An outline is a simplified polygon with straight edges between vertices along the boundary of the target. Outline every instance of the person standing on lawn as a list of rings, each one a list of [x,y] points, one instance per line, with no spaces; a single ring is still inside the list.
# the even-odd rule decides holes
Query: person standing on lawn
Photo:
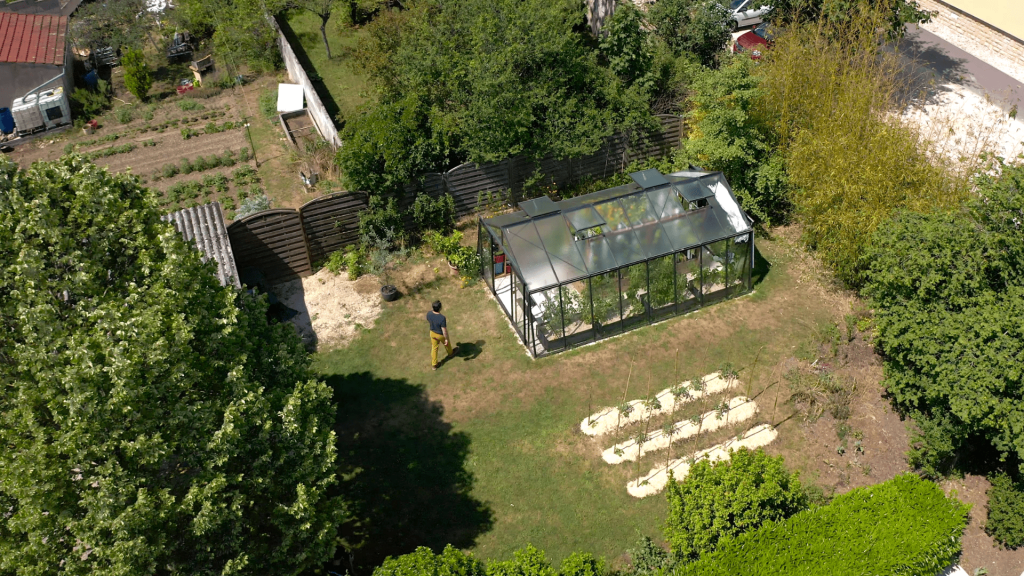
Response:
[[[447,357],[451,357],[458,349],[457,347],[453,349],[451,345],[445,316],[440,313],[442,306],[440,300],[432,302],[432,310],[427,312],[427,320],[429,325],[431,344],[431,365],[433,370],[437,370],[439,366],[438,361],[438,349],[442,341],[446,349]]]

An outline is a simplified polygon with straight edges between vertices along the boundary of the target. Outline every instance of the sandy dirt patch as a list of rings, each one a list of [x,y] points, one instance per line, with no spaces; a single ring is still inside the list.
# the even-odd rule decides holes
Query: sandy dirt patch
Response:
[[[314,275],[275,286],[274,292],[285,306],[299,313],[289,321],[295,325],[304,342],[313,344],[319,349],[342,346],[351,341],[359,330],[372,328],[382,309],[380,297],[376,291],[367,291],[364,286],[367,282],[350,281],[343,275],[334,275],[325,268]]]
[[[686,420],[674,423],[670,434],[662,429],[651,432],[645,442],[640,444],[633,438],[605,450],[602,454],[603,461],[613,465],[628,461],[635,461],[649,453],[669,448],[671,442],[675,442],[717,430],[728,425],[748,420],[754,417],[757,411],[757,404],[744,397],[737,397],[730,400],[727,409],[722,411],[713,410],[705,413],[696,421]]]
[[[912,106],[903,113],[903,119],[916,126],[924,138],[934,143],[937,160],[958,165],[971,161],[986,151],[1008,159],[1015,158],[1024,151],[1024,122],[1010,116],[990,99],[966,87],[954,84],[942,85],[934,99],[923,105]]]
[[[661,492],[667,484],[669,471],[671,471],[675,480],[680,481],[688,475],[692,462],[696,463],[705,460],[716,462],[729,459],[732,452],[741,448],[746,448],[752,450],[766,446],[775,440],[778,434],[772,426],[767,424],[763,424],[747,430],[738,438],[727,441],[698,452],[693,458],[683,458],[670,461],[656,466],[645,475],[627,484],[627,490],[630,495],[639,498],[643,498]]]
[[[741,385],[738,379],[729,380],[722,378],[719,372],[706,375],[703,379],[704,385],[703,393],[697,392],[690,380],[683,383],[685,392],[676,399],[671,388],[667,388],[656,394],[653,406],[649,409],[644,405],[645,399],[630,400],[627,412],[620,415],[617,407],[605,407],[582,421],[580,427],[582,432],[590,436],[598,436],[615,432],[623,427],[646,421],[650,418],[672,413],[674,408],[686,403],[726,391],[727,389]]]

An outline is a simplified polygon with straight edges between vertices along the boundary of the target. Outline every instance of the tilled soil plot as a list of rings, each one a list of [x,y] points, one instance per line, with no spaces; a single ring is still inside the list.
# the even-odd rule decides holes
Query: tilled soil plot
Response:
[[[155,173],[165,164],[178,162],[184,158],[193,159],[198,156],[220,155],[229,150],[236,151],[247,146],[244,128],[213,134],[203,134],[185,141],[178,130],[161,133],[150,132],[128,139],[118,140],[115,144],[134,142],[138,147],[130,153],[114,155],[94,160],[97,165],[106,167],[113,172],[121,172],[131,168],[133,174],[144,176],[149,176]],[[154,141],[157,146],[143,146],[142,141]],[[101,149],[107,146],[100,146],[86,151]]]

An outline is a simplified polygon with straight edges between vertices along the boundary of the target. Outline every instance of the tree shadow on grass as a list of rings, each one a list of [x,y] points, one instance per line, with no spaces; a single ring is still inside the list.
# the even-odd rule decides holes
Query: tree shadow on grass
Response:
[[[440,403],[429,400],[422,386],[403,380],[376,377],[369,372],[328,376],[325,381],[332,387],[338,408],[335,429],[337,434],[342,494],[349,504],[352,518],[341,527],[339,535],[343,542],[327,569],[337,572],[351,571],[355,576],[366,576],[387,557],[409,553],[419,546],[426,546],[438,552],[450,543],[459,548],[472,547],[478,536],[492,528],[493,514],[489,507],[469,494],[475,478],[465,467],[471,441],[467,434],[453,431],[452,426],[442,420],[443,409]]]

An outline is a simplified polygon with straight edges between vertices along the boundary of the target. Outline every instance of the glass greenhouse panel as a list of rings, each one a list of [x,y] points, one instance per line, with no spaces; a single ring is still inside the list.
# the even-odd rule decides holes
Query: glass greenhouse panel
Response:
[[[592,316],[589,323],[593,325],[598,338],[606,337],[621,332],[618,280],[618,270],[613,271],[591,277],[588,293],[583,295],[592,301]]]
[[[746,286],[746,280],[748,275],[749,247],[748,237],[745,235],[737,237],[728,240],[729,251],[728,258],[728,283],[730,288],[740,286],[732,291],[736,292]]]
[[[545,351],[554,351],[564,347],[563,332],[564,324],[562,306],[560,302],[560,289],[556,287],[531,294],[532,308],[535,323],[534,334],[540,347]]]
[[[588,276],[587,268],[574,239],[565,225],[564,220],[559,214],[538,219],[534,222],[544,248],[548,254],[548,258],[558,280],[562,283]]]
[[[653,318],[658,319],[675,313],[676,291],[676,281],[674,260],[676,256],[670,255],[648,261],[649,299]]]
[[[533,222],[529,222],[510,228],[506,228],[505,240],[513,254],[523,277],[530,287],[543,287],[558,283],[550,262]]]
[[[620,283],[620,294],[623,313],[623,325],[624,329],[631,327],[639,323],[646,322],[649,317],[648,309],[647,268],[646,262],[620,269],[621,278]]]
[[[594,330],[589,320],[591,316],[590,299],[583,294],[588,294],[589,278],[569,284],[565,284],[560,287],[562,298],[566,344],[572,346],[594,340]]]
[[[702,283],[703,303],[705,304],[717,298],[725,297],[726,279],[727,240],[722,240],[705,246],[702,255]]]
[[[515,274],[512,275],[513,283],[513,305],[512,318],[515,328],[522,338],[526,341],[526,330],[525,307],[523,285]]]
[[[689,311],[699,306],[701,302],[701,264],[700,256],[702,251],[701,247],[680,252],[676,256],[676,279],[678,290],[678,306],[680,312]]]
[[[484,280],[493,291],[494,287],[494,280],[495,270],[493,252],[493,242],[490,234],[483,226],[479,226],[479,237],[482,270]]]

